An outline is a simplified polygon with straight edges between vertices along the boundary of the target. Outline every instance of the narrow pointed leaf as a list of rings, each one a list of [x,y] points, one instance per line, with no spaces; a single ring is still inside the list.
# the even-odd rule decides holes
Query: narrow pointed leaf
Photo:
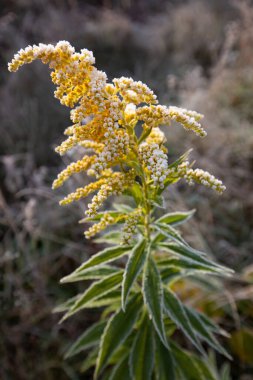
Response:
[[[107,265],[101,265],[93,268],[93,267],[85,269],[79,272],[75,272],[67,276],[63,277],[60,281],[60,283],[67,283],[80,281],[87,280],[101,279],[103,277],[110,275],[119,271],[119,269],[115,267]]]
[[[132,380],[132,378],[130,376],[130,372],[128,364],[128,355],[126,358],[124,355],[123,360],[120,360],[117,365],[115,365],[110,376],[109,375],[109,380]]]
[[[59,313],[64,312],[70,309],[77,301],[82,295],[83,294],[79,294],[67,300],[61,304],[56,306],[53,310],[53,313]]]
[[[98,353],[98,348],[96,347],[90,352],[82,364],[80,370],[81,373],[85,372],[90,368],[96,365],[96,360]]]
[[[140,205],[142,203],[143,199],[143,195],[142,188],[139,183],[135,182],[128,191],[133,197],[135,201],[136,205]]]
[[[165,209],[166,205],[165,207],[165,202],[163,196],[159,195],[157,195],[154,200],[151,200],[151,204],[155,207],[162,209]]]
[[[188,259],[180,258],[176,258],[172,257],[174,258],[164,259],[159,261],[158,263],[159,267],[163,267],[167,268],[171,267],[175,268],[179,268],[201,272],[217,273],[216,272],[216,270],[206,264],[200,264]]]
[[[114,203],[113,206],[117,211],[124,213],[128,213],[133,211],[133,208],[128,205],[124,204],[122,204]]]
[[[153,329],[152,325],[148,318],[146,317],[140,326],[133,345],[129,360],[129,365],[131,374],[131,378],[137,380],[149,380],[151,377],[153,369],[154,346]]]
[[[115,365],[120,362],[122,358],[127,356],[129,355],[130,347],[132,346],[133,342],[133,337],[131,334],[125,339],[124,343],[119,345],[119,346],[114,352],[108,361],[108,365]]]
[[[157,223],[169,224],[175,226],[183,223],[191,218],[195,212],[195,210],[192,210],[188,212],[174,212],[163,215],[163,216],[156,220]]]
[[[177,231],[172,227],[168,225],[160,223],[159,225],[158,223],[153,225],[157,231],[161,234],[165,236],[169,239],[179,243],[180,244],[184,244],[188,246],[188,245],[180,235],[178,231]]]
[[[204,253],[196,250],[188,246],[185,246],[181,244],[177,244],[172,242],[170,243],[166,242],[168,243],[160,243],[159,246],[163,249],[180,257],[181,255],[186,261],[187,259],[193,262],[203,264],[211,267],[216,270],[216,273],[220,273],[223,275],[228,275],[232,273],[233,273],[233,271],[214,262],[208,259]]]
[[[96,299],[109,292],[119,286],[120,286],[123,276],[123,271],[111,275],[103,279],[92,284],[86,291],[77,301],[69,311],[62,319],[62,321],[66,319],[70,316],[74,314],[84,308],[85,308],[86,304],[91,301]]]
[[[179,165],[188,158],[189,155],[192,150],[193,149],[190,149],[186,152],[175,161],[172,163],[168,165],[169,170],[171,168],[177,167]],[[161,194],[169,185],[178,181],[180,179],[178,178],[174,178],[169,176],[169,177],[166,178],[164,182],[164,187],[159,189],[158,192],[158,194]]]
[[[179,372],[180,376],[179,378],[183,380],[212,380],[210,379],[206,379],[201,369],[195,361],[194,356],[178,347],[174,342],[171,342],[171,345],[174,359],[175,359],[177,371]]]
[[[138,141],[138,145],[139,144],[148,137],[148,136],[151,132],[152,131],[152,127],[144,129]]]
[[[229,359],[231,359],[231,357],[226,351],[219,343],[215,337],[210,330],[209,326],[205,324],[201,318],[198,315],[192,308],[185,308],[187,315],[192,326],[195,330],[197,335],[204,340],[213,348],[225,356]]]
[[[176,295],[171,291],[167,289],[164,289],[164,308],[166,313],[175,323],[199,351],[204,354],[203,348],[202,347],[192,326],[191,325],[183,305]]]
[[[132,252],[127,263],[123,278],[122,289],[122,307],[124,311],[125,307],[126,301],[132,286],[137,277],[141,271],[145,262],[146,256],[147,256],[146,241],[143,237],[138,244],[134,247]]]
[[[135,323],[140,310],[141,303],[141,299],[139,295],[135,295],[128,303],[125,312],[121,310],[117,313],[112,316],[107,325],[102,336],[101,341],[99,353],[96,366],[95,375],[95,380],[97,377],[106,365],[108,361],[111,356],[121,343],[128,337],[132,330]]]
[[[204,314],[196,311],[194,312],[198,314],[198,317],[209,329],[210,330],[215,333],[223,336],[227,338],[229,338],[230,335],[218,325],[215,323],[208,317]]]
[[[88,260],[84,263],[78,268],[76,270],[74,273],[82,271],[85,269],[99,265],[103,263],[107,263],[117,259],[125,254],[130,250],[131,250],[131,246],[115,246],[117,247],[113,247],[107,248],[94,255]]]
[[[154,261],[150,255],[146,262],[143,277],[143,291],[145,304],[146,304],[151,318],[155,328],[161,340],[166,347],[168,347],[168,344],[166,336],[165,331],[163,320],[163,291],[160,274]]]
[[[156,344],[155,348],[156,360],[156,379],[159,380],[175,380],[174,362],[171,353],[171,351],[166,348],[162,343],[159,338],[157,334],[156,336]]]
[[[162,269],[160,273],[161,277],[163,283],[169,284],[170,283],[176,279],[182,277],[182,274],[180,269],[175,267],[167,267],[163,269]],[[185,274],[184,275],[185,277]]]
[[[120,305],[121,297],[121,292],[120,290],[116,288],[111,291],[106,293],[92,301],[88,302],[85,307],[86,308],[93,308],[102,307],[117,303]]]
[[[190,353],[185,350],[183,350],[173,342],[171,342],[171,346],[174,358],[177,365],[178,372],[180,373],[180,380],[217,380],[217,379],[208,367],[204,360],[198,358],[197,356]]]
[[[98,343],[99,339],[100,339],[107,322],[108,321],[99,321],[99,322],[93,325],[84,332],[76,341],[70,348],[67,352],[64,358],[68,358],[73,356],[84,350],[93,346]]]
[[[98,238],[94,239],[93,241],[100,244],[106,244],[113,245],[114,247],[111,248],[115,248],[115,246],[115,245],[120,246],[120,245],[122,241],[122,234],[118,231],[111,231],[109,232],[104,234]],[[131,250],[131,247],[130,248]]]
[[[194,359],[195,363],[201,371],[205,380],[217,380],[217,377],[216,372],[215,374],[212,368],[211,368],[209,363],[204,359],[199,358],[194,355]]]

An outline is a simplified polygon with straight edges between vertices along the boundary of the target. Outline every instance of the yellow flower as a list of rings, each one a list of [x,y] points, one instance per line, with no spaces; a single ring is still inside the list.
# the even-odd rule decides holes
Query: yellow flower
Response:
[[[69,177],[75,173],[78,173],[82,171],[87,171],[95,160],[96,156],[84,156],[82,159],[68,165],[66,169],[65,169],[60,173],[58,174],[57,178],[53,183],[52,188],[55,189],[61,186]]]
[[[66,41],[60,41],[55,46],[42,44],[30,46],[18,52],[8,66],[10,71],[16,71],[23,65],[39,59],[43,64],[48,64],[51,70],[51,79],[56,86],[55,95],[63,105],[71,108],[70,115],[73,125],[67,128],[64,133],[67,138],[55,149],[61,156],[75,147],[86,150],[92,150],[93,155],[84,154],[82,159],[71,164],[59,174],[53,184],[53,188],[59,187],[74,173],[84,172],[97,177],[97,181],[77,189],[62,200],[60,204],[65,205],[97,192],[88,206],[87,215],[95,215],[98,209],[110,195],[120,194],[132,185],[139,172],[136,163],[144,170],[146,178],[153,186],[162,188],[165,180],[168,176],[175,176],[179,178],[185,178],[190,184],[194,181],[210,187],[220,192],[225,188],[220,181],[216,179],[208,173],[198,169],[194,170],[186,163],[173,169],[168,169],[164,134],[158,127],[162,125],[170,125],[173,120],[181,124],[185,129],[191,130],[202,137],[206,134],[200,123],[202,115],[194,111],[190,111],[182,108],[159,105],[156,96],[148,86],[139,81],[124,77],[114,79],[112,83],[108,83],[106,74],[95,67],[95,60],[91,51],[84,49],[78,52]],[[141,122],[145,136],[138,141],[135,129],[137,122]],[[126,235],[134,225],[131,216],[126,224]],[[110,220],[106,218],[93,230],[103,227]]]
[[[136,108],[135,104],[131,103],[128,103],[124,111],[124,116],[126,123],[130,125],[132,127],[134,127],[137,121],[136,112]]]
[[[105,229],[110,225],[114,223],[115,223],[115,218],[111,217],[110,214],[106,213],[105,213],[99,222],[90,227],[84,234],[85,234],[86,239],[89,239]]]

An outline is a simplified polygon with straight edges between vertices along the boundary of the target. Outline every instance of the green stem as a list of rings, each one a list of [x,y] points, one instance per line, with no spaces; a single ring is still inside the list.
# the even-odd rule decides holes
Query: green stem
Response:
[[[140,168],[143,175],[141,176],[142,182],[144,206],[144,214],[145,212],[144,219],[144,234],[148,242],[150,242],[151,238],[150,223],[151,225],[151,210],[149,198],[148,184],[146,178],[145,172],[140,161],[139,162],[138,151],[138,147],[140,143],[137,138],[135,134],[133,133],[131,137],[133,137],[133,143],[131,149]]]
[[[145,236],[148,242],[150,242],[151,237],[150,224],[150,218],[151,214],[149,198],[148,187],[145,176],[143,179],[144,201],[145,213],[144,222]]]

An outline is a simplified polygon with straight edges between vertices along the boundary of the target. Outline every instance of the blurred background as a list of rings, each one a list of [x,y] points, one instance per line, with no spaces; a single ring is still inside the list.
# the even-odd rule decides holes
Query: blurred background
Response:
[[[86,311],[61,325],[57,324],[61,316],[51,313],[54,307],[83,289],[83,284],[59,285],[60,278],[69,273],[98,248],[96,244],[85,241],[83,234],[84,226],[77,223],[84,213],[85,204],[63,208],[58,206],[58,200],[70,189],[76,187],[80,178],[74,179],[63,190],[52,192],[51,187],[52,180],[68,161],[68,156],[62,160],[54,151],[54,147],[63,139],[62,132],[70,124],[68,110],[62,107],[53,96],[53,89],[47,68],[36,62],[11,75],[7,70],[7,63],[16,51],[29,44],[54,43],[60,40],[68,40],[78,50],[85,47],[94,51],[98,68],[107,72],[109,79],[122,75],[131,76],[148,84],[157,94],[161,103],[177,105],[196,110],[205,114],[204,124],[209,135],[202,140],[176,126],[166,129],[170,160],[193,146],[192,159],[197,159],[197,166],[210,171],[225,182],[227,190],[221,197],[202,187],[189,188],[183,183],[173,188],[167,195],[167,210],[182,210],[197,209],[195,216],[184,231],[190,243],[197,248],[205,250],[236,271],[235,279],[222,284],[215,280],[210,286],[181,285],[182,296],[188,302],[205,311],[231,333],[231,337],[223,342],[235,359],[230,363],[231,379],[253,380],[253,175],[253,2],[221,0],[99,0],[0,0],[0,195],[0,378],[6,380],[59,379],[90,379],[89,375],[77,372],[84,356],[68,361],[63,360],[64,350],[97,315],[95,311]],[[218,368],[225,359],[217,357]]]

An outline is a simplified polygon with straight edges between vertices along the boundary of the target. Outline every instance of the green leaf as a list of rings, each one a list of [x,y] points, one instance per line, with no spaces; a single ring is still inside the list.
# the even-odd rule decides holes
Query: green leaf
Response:
[[[155,328],[161,340],[166,347],[169,348],[165,332],[164,324],[163,319],[163,290],[160,275],[156,265],[150,254],[147,261],[145,265],[143,277],[143,290],[145,305],[146,303],[151,318]]]
[[[129,294],[130,290],[134,283],[137,277],[141,271],[145,262],[148,250],[146,249],[145,251],[146,245],[146,241],[143,237],[134,248],[130,256],[124,273],[122,287],[122,309],[125,310],[125,306],[127,298]]]
[[[147,380],[151,379],[152,372],[153,368],[154,347],[153,330],[152,325],[146,315],[143,321],[139,327],[135,340],[133,344],[132,349],[129,360],[129,364],[131,376],[132,379],[137,380]]]
[[[99,353],[96,366],[95,375],[95,379],[96,379],[107,363],[113,353],[118,347],[118,346],[124,342],[131,332],[138,316],[140,310],[141,302],[140,294],[136,294],[128,303],[125,312],[121,310],[112,316],[107,325],[104,331],[101,341]]]
[[[127,163],[130,167],[134,168],[134,169],[138,175],[142,178],[143,178],[144,174],[142,168],[139,163],[140,162],[133,161],[128,160]]]
[[[113,261],[126,254],[133,247],[129,246],[124,245],[126,246],[122,246],[110,247],[105,249],[94,255],[74,271],[73,274],[77,274],[85,269],[92,267],[97,266],[103,263],[107,263]]]
[[[138,145],[144,140],[146,139],[151,132],[152,131],[152,127],[148,128],[145,128],[142,133],[138,141]]]
[[[163,283],[170,283],[176,279],[180,278],[182,276],[181,272],[179,268],[171,267],[167,267],[163,269],[162,269],[160,273],[162,280]]]
[[[99,321],[99,322],[93,325],[84,332],[76,341],[70,348],[67,352],[64,358],[68,358],[73,356],[93,346],[98,343],[100,339],[107,322],[108,321]]]
[[[83,373],[87,371],[90,368],[94,366],[95,366],[98,353],[98,349],[97,347],[91,351],[86,358],[82,365],[80,369],[80,372]]]
[[[191,153],[193,149],[191,148],[182,155],[175,161],[167,166],[170,168],[172,168],[176,167],[182,163],[188,158],[190,153]]]
[[[222,329],[208,317],[205,314],[198,312],[195,310],[195,313],[197,313],[199,318],[200,318],[203,323],[213,332],[217,334],[219,334],[227,338],[230,336],[226,331]]]
[[[117,365],[115,365],[109,378],[109,380],[131,380],[129,367],[128,364],[128,356],[124,356],[123,359],[120,360]]]
[[[189,320],[197,335],[205,341],[213,348],[225,356],[229,359],[231,359],[231,357],[226,351],[219,343],[210,330],[210,327],[204,323],[203,319],[200,318],[197,312],[195,312],[192,308],[186,307],[185,306],[185,310],[189,319]]]
[[[120,306],[121,300],[121,291],[119,290],[113,290],[103,295],[89,302],[85,305],[85,308],[94,308],[106,306],[111,304],[112,303],[118,303]],[[82,297],[83,293],[81,293],[76,296],[71,298],[65,302],[56,307],[53,311],[54,313],[63,312],[70,309],[72,307],[73,307],[76,302]]]
[[[123,204],[113,203],[113,207],[118,211],[122,213],[131,213],[133,210],[133,208],[128,205]]]
[[[216,272],[216,269],[214,269],[208,265],[196,263],[195,261],[189,261],[187,258],[186,260],[182,258],[168,258],[166,259],[160,260],[158,263],[159,267],[174,268],[188,269],[193,271],[206,272],[211,273]]]
[[[79,294],[73,297],[72,297],[66,301],[61,304],[57,306],[53,309],[53,313],[58,313],[65,312],[65,311],[70,309],[76,302],[81,296],[83,294]]]
[[[174,359],[176,362],[176,366],[177,371],[180,375],[180,380],[211,380],[204,377],[204,375],[202,371],[194,359],[194,356],[178,347],[173,341],[170,342],[173,354]]]
[[[120,245],[122,240],[122,236],[121,232],[117,231],[111,231],[107,233],[105,233],[100,237],[93,240],[95,242],[101,244],[103,244]]]
[[[117,302],[120,306],[121,300],[121,290],[117,289],[109,292],[86,304],[85,308],[91,308],[102,307],[113,304],[117,304]]]
[[[194,249],[189,246],[185,246],[181,244],[177,244],[172,242],[164,242],[166,243],[161,242],[158,246],[166,251],[178,256],[182,256],[184,259],[194,263],[198,263],[211,266],[216,273],[220,273],[223,275],[229,275],[234,272],[233,271],[214,262],[210,260],[205,257],[206,255],[203,253]]]
[[[196,210],[192,210],[188,212],[176,212],[168,213],[156,220],[156,223],[170,224],[174,226],[181,224],[187,221],[192,217]]]
[[[67,283],[88,280],[101,279],[99,278],[104,277],[110,275],[119,271],[119,268],[107,265],[102,265],[94,267],[85,269],[84,270],[79,272],[75,272],[67,276],[63,277],[60,281],[60,283]]]
[[[163,196],[159,195],[157,195],[154,200],[151,200],[151,204],[155,207],[162,209],[166,208],[165,207],[165,204]]]
[[[205,354],[205,353],[196,335],[192,326],[191,325],[186,312],[182,303],[174,293],[168,289],[164,289],[164,309],[167,314],[175,323],[182,331],[192,343],[201,353]]]
[[[158,194],[159,195],[163,193],[164,191],[168,186],[173,184],[179,181],[180,178],[175,178],[169,177],[167,178],[166,178],[163,184],[164,184],[164,187],[162,188],[160,187],[157,192]]]
[[[140,205],[142,203],[143,199],[143,192],[142,188],[139,183],[135,182],[128,191],[133,197],[135,201],[136,205]]]
[[[192,150],[193,149],[190,149],[181,156],[175,161],[169,165],[168,166],[169,169],[177,167],[179,165],[187,159],[189,155]],[[158,191],[158,194],[160,194],[171,184],[175,183],[180,179],[178,178],[174,178],[169,176],[169,177],[165,179],[164,184],[164,188],[160,188]]]
[[[119,346],[110,357],[110,358],[108,361],[108,365],[116,365],[124,357],[129,356],[130,348],[132,346],[133,342],[133,338],[134,330],[133,333],[128,336],[125,340],[123,344],[119,345]]]
[[[230,373],[230,367],[228,363],[224,363],[221,370],[221,380],[232,380]]]
[[[179,232],[172,227],[168,225],[160,223],[156,223],[153,225],[157,230],[157,231],[164,235],[171,240],[178,242],[181,244],[188,245],[181,236]]]
[[[174,363],[170,350],[167,349],[160,340],[160,339],[157,334],[156,337],[156,345],[155,349],[156,357],[156,379],[159,380],[175,380]]]
[[[206,360],[199,358],[194,355],[194,360],[196,365],[200,370],[202,374],[203,378],[203,379],[208,380],[217,380],[217,377],[213,370],[210,366],[210,365]]]
[[[61,321],[63,321],[72,315],[86,307],[87,306],[85,305],[89,303],[89,301],[95,300],[99,297],[109,292],[117,287],[121,284],[123,276],[123,271],[120,271],[92,284],[71,308],[67,314],[63,317]]]

